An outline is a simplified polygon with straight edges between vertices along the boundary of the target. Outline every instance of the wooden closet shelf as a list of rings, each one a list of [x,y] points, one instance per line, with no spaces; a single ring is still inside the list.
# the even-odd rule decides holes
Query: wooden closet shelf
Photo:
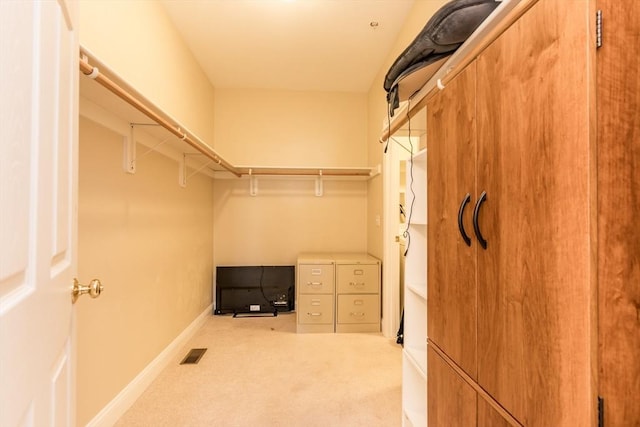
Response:
[[[379,173],[376,168],[362,167],[260,167],[236,166],[228,162],[206,143],[200,139],[165,112],[150,101],[87,50],[81,47],[80,52],[79,67],[82,75],[94,80],[131,106],[164,128],[177,138],[211,160],[207,166],[219,177],[266,176],[317,177],[367,178],[375,176]],[[197,153],[184,153],[188,155]]]

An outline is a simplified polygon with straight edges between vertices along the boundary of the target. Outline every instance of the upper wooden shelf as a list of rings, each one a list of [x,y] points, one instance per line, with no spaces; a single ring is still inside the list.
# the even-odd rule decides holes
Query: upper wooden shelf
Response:
[[[364,179],[372,177],[379,173],[379,168],[359,167],[284,167],[236,166],[228,162],[209,145],[145,97],[89,52],[81,46],[79,65],[81,74],[95,81],[139,112],[153,121],[173,135],[177,140],[189,146],[193,150],[209,159],[202,168],[209,167],[213,173],[213,177],[272,176],[311,177],[360,178]],[[189,151],[186,155],[197,154]],[[133,119],[131,126],[135,124]]]

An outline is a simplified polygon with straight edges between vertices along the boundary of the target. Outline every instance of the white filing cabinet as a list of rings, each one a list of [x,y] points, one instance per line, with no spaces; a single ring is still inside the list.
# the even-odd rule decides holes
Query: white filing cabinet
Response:
[[[377,258],[361,253],[324,253],[322,254],[301,254],[298,258],[298,269],[296,290],[297,332],[380,332],[380,262]]]
[[[297,332],[334,332],[335,314],[334,302],[335,296],[335,264],[332,258],[326,254],[300,254],[297,261],[296,305]]]

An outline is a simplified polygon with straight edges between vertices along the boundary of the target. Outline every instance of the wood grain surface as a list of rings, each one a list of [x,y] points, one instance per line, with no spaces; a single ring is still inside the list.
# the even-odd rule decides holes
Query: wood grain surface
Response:
[[[440,356],[429,346],[427,354],[428,367],[427,392],[429,397],[427,409],[428,423],[429,427],[468,427],[476,424],[477,399],[475,390],[458,376]]]
[[[592,355],[590,338],[592,333],[590,239],[590,159],[588,77],[589,25],[588,2],[541,0],[479,56],[477,68],[478,191],[487,190],[487,199],[480,214],[480,227],[488,241],[487,250],[478,251],[478,383],[525,426],[588,426],[592,420]]]
[[[597,51],[598,157],[598,212],[599,337],[600,355],[599,377],[600,385],[599,393],[604,399],[605,427],[640,426],[640,224],[637,219],[640,212],[640,2],[635,0],[605,1],[600,0],[597,6],[603,13],[603,46]]]
[[[427,243],[428,325],[428,337],[447,353],[472,378],[476,379],[476,260],[477,240],[472,239],[471,248],[465,244],[458,229],[458,210],[467,193],[471,194],[471,202],[466,206],[464,226],[468,235],[473,238],[471,215],[476,196],[475,185],[476,139],[475,122],[475,64],[472,64],[427,104],[427,199],[428,231]]]

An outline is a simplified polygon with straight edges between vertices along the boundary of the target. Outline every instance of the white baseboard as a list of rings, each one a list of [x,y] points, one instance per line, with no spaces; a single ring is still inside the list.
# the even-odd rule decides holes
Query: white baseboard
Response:
[[[112,427],[140,396],[169,363],[173,361],[178,352],[203,324],[208,316],[212,316],[212,305],[210,305],[150,363],[110,402],[87,424],[87,427]]]

